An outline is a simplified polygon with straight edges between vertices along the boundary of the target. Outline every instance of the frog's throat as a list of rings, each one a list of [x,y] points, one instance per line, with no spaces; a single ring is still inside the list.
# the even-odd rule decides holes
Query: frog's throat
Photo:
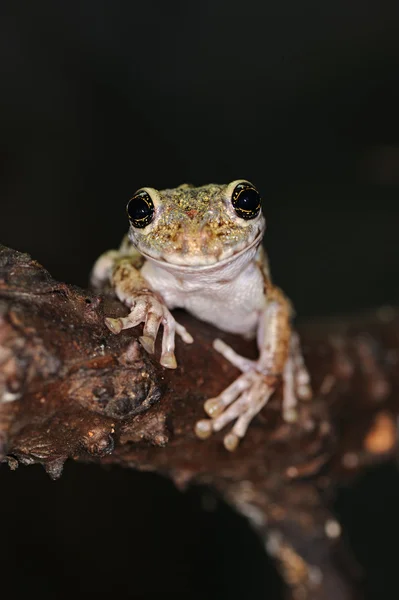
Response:
[[[223,259],[206,265],[184,264],[177,264],[161,258],[156,258],[144,252],[140,249],[139,251],[142,256],[152,262],[160,266],[166,267],[170,270],[182,271],[186,272],[191,271],[200,272],[208,271],[221,268],[226,265],[238,259],[247,253],[253,248],[258,246],[261,242],[265,231],[260,231],[259,233],[252,242],[237,252]]]

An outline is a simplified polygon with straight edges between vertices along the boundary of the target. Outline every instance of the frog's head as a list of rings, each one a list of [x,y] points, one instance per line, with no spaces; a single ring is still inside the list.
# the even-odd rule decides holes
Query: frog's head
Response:
[[[237,180],[227,185],[211,184],[196,188],[186,184],[174,189],[168,189],[160,191],[146,187],[137,191],[127,205],[127,212],[130,223],[129,237],[132,243],[144,256],[173,265],[188,266],[193,267],[217,264],[221,261],[226,261],[260,243],[265,229],[265,220],[262,214],[260,194],[252,184],[245,180]]]

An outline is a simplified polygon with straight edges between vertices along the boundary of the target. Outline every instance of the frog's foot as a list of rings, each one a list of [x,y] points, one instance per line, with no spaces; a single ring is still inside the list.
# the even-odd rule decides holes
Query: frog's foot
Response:
[[[176,332],[186,343],[193,343],[193,338],[183,326],[177,323],[168,309],[153,293],[146,292],[137,294],[132,301],[130,313],[128,316],[120,318],[106,318],[105,322],[108,328],[115,334],[120,333],[122,330],[134,327],[144,322],[143,334],[139,339],[140,343],[148,353],[154,354],[155,342],[160,326],[163,325],[162,342],[162,346],[160,362],[163,367],[174,369],[177,365],[174,352],[175,344],[175,336]]]
[[[196,423],[195,430],[198,437],[205,439],[210,436],[212,432],[216,432],[232,421],[236,419],[234,426],[224,438],[224,444],[227,450],[232,451],[236,449],[240,439],[244,437],[250,423],[265,405],[274,391],[278,382],[278,377],[266,376],[252,368],[244,373],[219,395],[206,401],[204,405],[205,412],[212,418],[200,420]]]
[[[232,451],[238,446],[239,440],[243,438],[251,421],[267,403],[276,388],[280,378],[278,374],[266,374],[257,361],[253,361],[239,355],[230,347],[220,340],[215,340],[214,346],[226,359],[244,373],[219,395],[206,401],[204,405],[205,412],[209,415],[210,419],[204,419],[197,422],[195,430],[198,437],[205,439],[215,432],[220,430],[232,421],[236,419],[234,426],[224,439],[225,448]],[[289,354],[282,374],[283,384],[283,399],[282,408],[284,421],[293,422],[297,419],[297,398],[307,399],[311,396],[310,379],[301,354],[298,337],[294,333],[291,340]]]

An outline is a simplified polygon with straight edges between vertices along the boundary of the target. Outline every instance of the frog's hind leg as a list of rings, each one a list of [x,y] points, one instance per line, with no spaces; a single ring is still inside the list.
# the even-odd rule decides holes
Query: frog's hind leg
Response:
[[[282,411],[283,419],[288,422],[295,422],[297,419],[297,408],[298,400],[307,400],[311,398],[312,394],[310,383],[310,377],[305,365],[300,345],[299,337],[296,332],[292,332],[290,342],[289,353],[285,365],[283,373],[283,394]]]

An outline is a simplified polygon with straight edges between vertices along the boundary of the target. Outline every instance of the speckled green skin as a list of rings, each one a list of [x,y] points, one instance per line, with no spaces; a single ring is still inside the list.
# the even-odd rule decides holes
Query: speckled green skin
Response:
[[[237,184],[246,180],[237,180],[227,185],[211,184],[199,187],[192,187],[186,184],[174,189],[168,189],[160,191],[149,188],[144,188],[150,195],[155,207],[155,215],[150,225],[141,230],[130,226],[129,237],[133,245],[144,255],[173,264],[192,266],[211,265],[230,257],[251,245],[255,239],[262,237],[265,227],[265,221],[261,212],[253,220],[245,220],[237,216],[231,202],[232,193]]]

